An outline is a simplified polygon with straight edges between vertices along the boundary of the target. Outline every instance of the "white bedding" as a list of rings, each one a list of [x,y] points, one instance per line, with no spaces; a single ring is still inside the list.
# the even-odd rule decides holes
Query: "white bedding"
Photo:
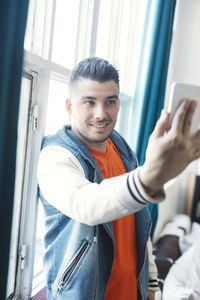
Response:
[[[183,253],[179,259],[177,259],[175,263],[171,268],[165,280],[163,291],[162,300],[200,300],[200,225],[197,223],[192,223],[192,229],[190,233],[180,237],[180,247]]]

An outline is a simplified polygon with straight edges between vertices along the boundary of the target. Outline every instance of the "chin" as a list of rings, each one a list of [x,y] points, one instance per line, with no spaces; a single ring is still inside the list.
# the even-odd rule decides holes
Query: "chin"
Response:
[[[108,140],[111,134],[112,133],[108,134],[107,134],[103,136],[99,136],[99,135],[91,137],[91,141],[98,143],[102,143]]]
[[[79,135],[86,141],[84,142],[95,143],[102,143],[106,141],[110,136],[113,130],[114,129],[111,129],[105,132],[99,133],[101,132],[89,132],[89,129],[86,133],[81,130],[78,131]]]

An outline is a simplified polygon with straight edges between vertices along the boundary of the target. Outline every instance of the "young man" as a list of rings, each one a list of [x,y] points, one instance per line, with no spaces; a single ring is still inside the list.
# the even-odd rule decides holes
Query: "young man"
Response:
[[[165,198],[163,187],[164,183],[177,175],[193,160],[200,156],[200,132],[193,139],[189,139],[189,131],[193,112],[195,108],[195,101],[186,100],[177,111],[170,130],[168,131],[169,116],[164,110],[150,138],[145,162],[143,166],[139,167],[135,155],[122,137],[114,130],[120,105],[119,94],[119,79],[117,70],[105,60],[94,57],[81,61],[71,74],[69,86],[70,97],[66,102],[66,108],[71,117],[71,126],[66,126],[55,135],[45,138],[38,165],[38,179],[40,191],[40,197],[44,206],[46,227],[44,264],[47,274],[47,298],[59,300],[67,299],[80,300],[119,300],[154,299],[154,292],[158,289],[156,268],[151,255],[151,244],[149,238],[149,233],[151,222],[146,206],[149,203],[158,203]]]

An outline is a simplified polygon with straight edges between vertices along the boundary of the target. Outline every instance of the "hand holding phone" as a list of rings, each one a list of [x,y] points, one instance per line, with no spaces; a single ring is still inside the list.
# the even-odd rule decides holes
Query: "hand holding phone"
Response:
[[[174,82],[171,87],[169,101],[168,107],[168,111],[170,114],[170,123],[169,127],[171,127],[171,123],[175,114],[177,110],[177,109],[184,99],[189,99],[198,101],[197,102],[197,106],[194,113],[192,120],[192,122],[190,132],[190,137],[193,137],[197,132],[197,131],[200,127],[200,86],[187,84],[178,82]]]

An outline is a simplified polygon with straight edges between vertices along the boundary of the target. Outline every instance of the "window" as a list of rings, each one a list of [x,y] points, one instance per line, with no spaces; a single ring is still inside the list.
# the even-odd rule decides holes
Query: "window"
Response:
[[[7,294],[22,298],[19,299],[29,299],[38,293],[44,286],[44,274],[42,264],[43,244],[42,240],[44,228],[42,210],[37,197],[37,184],[36,177],[37,161],[39,156],[42,140],[45,135],[56,132],[61,126],[70,121],[65,109],[65,103],[70,72],[77,62],[86,57],[95,55],[107,59],[116,66],[120,73],[121,81],[121,108],[117,128],[127,139],[129,128],[125,127],[131,117],[133,91],[134,91],[138,65],[137,65],[141,43],[146,9],[148,0],[141,1],[137,0],[39,0],[30,0],[27,27],[24,48],[25,48],[24,71],[22,78],[22,83],[20,107],[16,178],[15,197],[15,204],[13,222],[11,253]],[[126,115],[126,124],[124,120]]]
[[[80,0],[74,0],[72,1],[57,1],[56,6],[56,12],[55,17],[54,30],[52,48],[52,61],[61,65],[69,69],[73,68],[75,59],[76,52],[74,51],[76,48],[76,40],[78,31],[80,3]],[[64,33],[67,38],[65,40],[63,34],[59,33],[63,31],[63,28],[65,28]]]
[[[127,128],[127,124],[129,124],[131,119],[133,106],[132,98],[134,94],[138,69],[139,57],[142,40],[146,12],[148,0],[141,1],[137,0],[120,0],[114,1],[108,0],[100,0],[99,15],[96,42],[96,55],[107,59],[116,66],[119,71],[120,77],[120,89],[121,111],[118,119],[117,128],[124,137],[130,142],[129,140],[131,128]]]
[[[37,112],[38,108],[36,102],[36,89],[37,73],[25,69],[22,76],[20,106],[19,111],[18,134],[17,157],[15,192],[13,227],[12,235],[11,239],[13,244],[11,247],[10,258],[8,289],[8,295],[12,294],[14,289],[18,287],[20,281],[15,280],[20,277],[22,281],[23,274],[22,270],[24,270],[25,262],[28,252],[30,257],[32,256],[32,252],[31,248],[33,237],[34,219],[29,218],[31,214],[35,212],[36,205],[36,201],[28,201],[30,193],[35,199],[37,190],[36,185],[36,178],[34,177],[34,173],[30,172],[31,168],[32,168],[31,163],[35,156],[33,144],[36,138],[35,133],[37,129]],[[27,223],[30,227],[29,233],[27,236],[26,227]],[[14,277],[17,272],[17,278]],[[18,265],[17,262],[17,256],[18,258]]]

